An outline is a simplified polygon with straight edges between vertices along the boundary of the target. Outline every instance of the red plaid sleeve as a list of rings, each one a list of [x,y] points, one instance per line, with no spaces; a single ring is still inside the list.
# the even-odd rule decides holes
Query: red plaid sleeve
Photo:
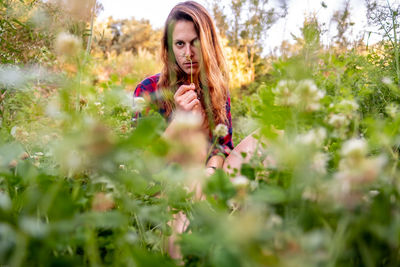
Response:
[[[147,99],[148,101],[152,99],[154,94],[155,93],[157,89],[157,85],[160,75],[161,74],[156,74],[145,79],[138,84],[134,92],[134,97],[143,97]],[[133,120],[135,121],[141,116],[140,112],[135,112],[133,115]]]

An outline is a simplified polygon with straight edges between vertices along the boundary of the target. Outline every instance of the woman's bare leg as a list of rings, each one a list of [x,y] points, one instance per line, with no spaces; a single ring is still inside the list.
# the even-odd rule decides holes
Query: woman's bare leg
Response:
[[[225,160],[223,168],[225,172],[229,173],[233,173],[234,169],[240,170],[242,164],[249,162],[251,158],[255,152],[261,149],[260,141],[253,136],[258,132],[256,131],[246,137],[232,150],[230,154]],[[246,155],[244,158],[241,153],[245,153]]]

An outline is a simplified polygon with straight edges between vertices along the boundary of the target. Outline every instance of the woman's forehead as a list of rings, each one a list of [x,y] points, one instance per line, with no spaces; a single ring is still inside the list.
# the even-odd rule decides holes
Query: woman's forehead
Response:
[[[175,25],[173,33],[173,39],[175,40],[177,39],[182,40],[188,40],[190,41],[198,37],[193,22],[184,20],[180,20],[176,22]]]

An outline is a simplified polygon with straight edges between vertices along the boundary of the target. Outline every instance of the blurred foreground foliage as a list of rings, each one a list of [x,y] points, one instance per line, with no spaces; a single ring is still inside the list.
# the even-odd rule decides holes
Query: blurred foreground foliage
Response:
[[[184,264],[188,266],[397,266],[399,261],[400,221],[399,139],[400,135],[399,93],[393,48],[385,42],[368,48],[364,46],[326,50],[319,43],[318,22],[307,19],[293,53],[277,58],[269,58],[270,67],[245,89],[240,89],[232,102],[235,143],[256,129],[260,147],[249,161],[231,175],[218,171],[211,177],[206,178],[201,164],[187,164],[171,163],[168,159],[177,153],[190,162],[193,151],[175,149],[189,145],[176,146],[161,137],[167,122],[151,110],[141,119],[133,124],[131,115],[139,107],[133,106],[132,91],[136,83],[145,76],[160,71],[154,55],[144,50],[96,56],[96,48],[91,58],[81,49],[72,50],[63,45],[49,59],[51,68],[2,65],[0,71],[0,265],[19,266],[85,265],[128,266],[175,266],[181,263],[168,258],[166,242],[172,231],[169,223],[175,213],[182,212],[190,219],[190,226],[179,238]],[[201,182],[205,200],[196,200],[189,188],[193,181]],[[24,56],[17,53],[2,63],[25,63]],[[70,35],[63,35],[63,41],[75,47],[84,45]],[[192,150],[197,146],[189,143]]]

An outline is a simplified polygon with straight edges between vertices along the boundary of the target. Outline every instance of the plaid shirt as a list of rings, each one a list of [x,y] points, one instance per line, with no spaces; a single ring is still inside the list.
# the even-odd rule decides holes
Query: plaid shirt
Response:
[[[226,113],[228,121],[228,134],[224,137],[220,137],[218,140],[217,147],[213,150],[212,155],[215,155],[221,153],[225,156],[228,156],[233,148],[232,135],[232,126],[231,115],[230,98],[228,94],[226,105]],[[145,79],[138,84],[134,92],[134,96],[137,97],[145,95],[149,95],[152,100],[156,99],[155,98],[155,93],[158,89],[157,85],[160,75],[161,74],[156,74]],[[159,113],[165,116],[165,109],[160,106]],[[213,136],[210,136],[210,141],[212,144],[215,140]],[[134,117],[136,119],[142,114],[136,113]],[[165,119],[170,119],[169,117]]]

